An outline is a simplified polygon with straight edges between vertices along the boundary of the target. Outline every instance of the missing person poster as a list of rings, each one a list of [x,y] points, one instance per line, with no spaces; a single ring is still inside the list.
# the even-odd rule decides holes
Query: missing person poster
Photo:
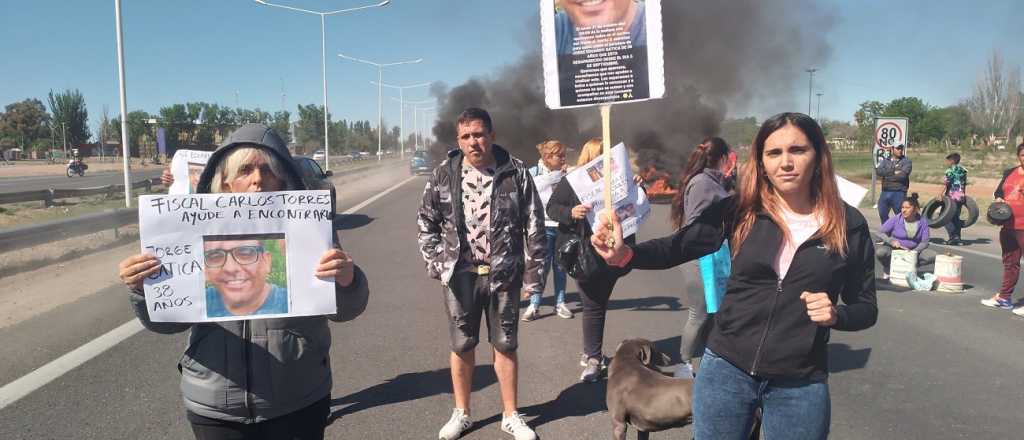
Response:
[[[199,179],[212,152],[208,151],[184,150],[177,150],[171,162],[171,172],[174,178],[174,181],[168,191],[169,194],[192,194],[196,193],[196,189]]]
[[[329,191],[286,191],[282,192],[173,195],[148,195],[139,197],[140,233],[143,253],[155,255],[160,261],[161,270],[144,281],[144,288],[150,319],[156,322],[205,322],[336,314],[336,299],[333,281],[316,278],[314,273],[321,257],[332,245],[332,222],[331,197]]]
[[[620,143],[611,149],[612,156],[612,203],[623,230],[623,236],[627,237],[636,233],[639,227],[646,219],[650,212],[650,205],[645,193],[634,182],[627,151],[624,143]],[[587,216],[593,230],[598,230],[597,214],[604,210],[603,189],[603,154],[587,164],[567,173],[566,177],[581,203],[592,207]]]
[[[664,97],[665,89],[661,10],[661,0],[540,0],[541,30],[546,103],[552,109],[638,101]]]

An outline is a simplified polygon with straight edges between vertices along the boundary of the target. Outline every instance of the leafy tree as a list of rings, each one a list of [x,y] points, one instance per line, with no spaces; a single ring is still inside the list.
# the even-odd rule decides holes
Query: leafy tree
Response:
[[[297,105],[299,120],[295,129],[295,135],[297,142],[308,147],[322,147],[324,144],[324,110],[323,106],[313,104],[305,105]]]
[[[37,140],[49,140],[50,132],[50,116],[47,112],[42,102],[37,99],[25,99],[25,100],[7,105],[4,112],[0,114],[0,138],[6,139],[9,144],[17,146],[27,151],[37,147]],[[50,148],[47,144],[45,148]]]
[[[854,113],[854,118],[859,128],[858,133],[858,143],[873,145],[874,139],[874,134],[875,122],[877,118],[883,116],[886,109],[886,106],[880,102],[872,100],[861,103],[858,110]]]
[[[142,151],[141,146],[144,136],[149,137],[152,130],[148,122],[153,117],[146,112],[141,110],[131,111],[127,116],[128,138],[131,156],[140,157]],[[113,136],[119,139],[121,138],[121,125],[120,118],[115,118],[111,120],[111,132]]]
[[[290,112],[282,110],[282,111],[275,112],[271,119],[269,126],[277,132],[287,144],[292,142],[292,139],[290,131]]]
[[[84,98],[80,91],[76,90],[67,90],[57,93],[52,90],[49,92],[48,99],[50,110],[53,115],[53,126],[55,130],[60,130],[66,135],[69,146],[77,145],[87,142],[91,135],[88,125],[88,114]]]

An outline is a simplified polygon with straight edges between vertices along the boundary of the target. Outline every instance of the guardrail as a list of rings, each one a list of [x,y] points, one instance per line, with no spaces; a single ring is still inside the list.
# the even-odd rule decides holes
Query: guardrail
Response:
[[[88,214],[68,219],[56,220],[36,225],[18,227],[0,231],[0,253],[19,250],[30,247],[112,229],[117,233],[118,228],[138,223],[138,210],[133,207]],[[31,193],[47,193],[67,197],[77,197],[88,195],[104,194],[112,187],[114,193],[123,191],[123,185],[112,185],[105,187],[74,190],[53,190],[31,191],[17,194],[27,195]],[[357,174],[380,168],[378,164],[341,171],[333,177],[337,177]],[[159,179],[151,179],[133,184],[139,186],[144,186],[149,190],[151,186],[159,184]],[[42,200],[37,198],[20,201]],[[0,193],[1,198],[9,195]]]
[[[14,193],[0,193],[0,204],[19,203],[37,201],[42,201],[45,207],[49,207],[54,206],[56,200],[68,198],[84,197],[94,195],[106,195],[109,197],[124,191],[124,185],[109,185],[105,186],[77,189],[52,189],[27,191]],[[161,181],[157,178],[136,182],[132,184],[132,188],[144,188],[147,192],[152,190],[152,185],[159,185]]]

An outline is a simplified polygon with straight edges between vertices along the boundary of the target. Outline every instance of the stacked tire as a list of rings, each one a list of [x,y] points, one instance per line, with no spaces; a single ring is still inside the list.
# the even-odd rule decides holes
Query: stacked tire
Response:
[[[929,227],[934,228],[940,228],[951,222],[954,216],[959,216],[962,221],[962,227],[965,228],[969,227],[976,223],[980,215],[979,207],[973,198],[965,196],[963,205],[960,210],[955,210],[951,208],[957,206],[950,196],[945,196],[941,199],[933,199],[926,203],[922,210],[922,214],[928,221]]]

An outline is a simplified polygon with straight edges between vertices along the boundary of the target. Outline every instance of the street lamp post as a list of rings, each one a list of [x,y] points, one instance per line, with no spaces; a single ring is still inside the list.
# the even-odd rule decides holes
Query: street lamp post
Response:
[[[424,116],[424,125],[426,125],[426,115],[432,112],[435,112],[436,108],[435,106],[430,106],[428,107],[415,107],[414,112],[416,113],[417,119],[420,112],[423,112]],[[420,133],[417,137],[418,141],[424,136]]]
[[[816,110],[817,115],[816,120],[817,118],[820,122],[820,108],[821,98],[823,94],[823,93],[820,92],[816,94],[817,98],[817,112]]]
[[[378,161],[382,160],[382,140],[383,136],[382,125],[382,76],[383,68],[393,66],[405,64],[414,64],[422,62],[422,58],[389,63],[378,63],[349,56],[339,53],[338,56],[344,59],[377,67],[378,73],[378,78],[377,82],[378,86],[378,151],[377,153]]]
[[[804,71],[809,72],[809,79],[808,102],[808,109],[807,114],[810,115],[811,111],[811,97],[812,93],[813,81],[814,73],[819,70],[815,68],[809,68]]]
[[[427,99],[429,100],[413,101],[405,102],[402,104],[412,106],[413,111],[414,115],[414,128],[413,132],[415,135],[414,146],[414,150],[418,150],[419,144],[419,130],[418,115],[419,111],[417,106],[426,104],[430,104],[435,101]],[[397,99],[393,98],[391,99],[398,101]]]
[[[330,166],[329,139],[328,131],[329,129],[329,124],[327,96],[326,68],[325,55],[326,51],[325,46],[325,17],[331,15],[378,7],[382,7],[390,3],[390,0],[386,0],[373,4],[339,10],[323,12],[309,10],[283,5],[272,3],[262,0],[254,0],[256,3],[267,6],[271,6],[310,14],[319,15],[321,20],[321,45],[322,51],[321,55],[322,71],[324,126],[324,135],[325,169],[329,170]]]
[[[121,116],[121,131],[123,158],[123,167],[125,194],[125,207],[131,207],[131,174],[129,166],[129,157],[130,151],[128,143],[127,106],[126,101],[125,70],[121,13],[121,0],[115,0],[116,39],[117,43],[119,87],[119,100]]]
[[[400,93],[399,103],[400,101],[400,132],[399,136],[400,158],[404,160],[404,152],[405,148],[404,139],[404,90],[408,88],[424,87],[429,85],[432,83],[424,83],[402,86],[393,85],[385,83],[376,83],[372,81],[370,83],[380,86],[398,89]]]

